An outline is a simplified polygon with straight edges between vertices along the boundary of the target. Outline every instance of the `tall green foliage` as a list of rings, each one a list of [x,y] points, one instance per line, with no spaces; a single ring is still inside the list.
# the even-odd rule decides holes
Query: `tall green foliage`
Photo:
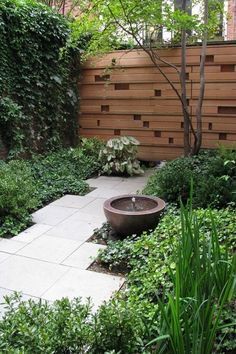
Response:
[[[78,68],[77,49],[66,49],[70,34],[69,23],[63,16],[57,14],[50,8],[31,0],[0,0],[0,44],[1,48],[0,55],[0,133],[3,141],[8,149],[13,155],[33,151],[43,151],[67,144],[73,144],[76,136],[76,119],[77,99],[76,76]]]
[[[159,300],[158,302],[161,313],[160,319],[159,336],[149,344],[157,343],[156,353],[191,354],[211,354],[214,349],[217,331],[220,326],[220,319],[225,305],[234,298],[235,284],[235,276],[236,259],[234,255],[232,260],[227,251],[222,249],[219,244],[217,231],[213,216],[211,216],[211,234],[200,237],[200,232],[202,220],[197,219],[195,212],[185,209],[182,205],[181,212],[181,232],[176,251],[176,269],[175,274],[170,270],[174,290],[172,294],[168,294],[168,300]]]

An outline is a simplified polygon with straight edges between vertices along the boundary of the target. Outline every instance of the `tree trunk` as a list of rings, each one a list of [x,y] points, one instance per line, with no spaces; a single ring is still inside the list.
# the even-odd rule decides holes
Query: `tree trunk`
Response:
[[[184,155],[187,156],[191,154],[190,133],[190,120],[191,118],[189,113],[187,100],[186,79],[186,29],[182,29],[181,34],[181,68],[180,75],[181,91],[182,103],[182,107],[184,122]],[[186,12],[187,4],[187,0],[183,0],[182,3],[182,11]]]
[[[193,154],[198,154],[201,147],[202,141],[202,108],[204,96],[205,88],[205,63],[207,44],[207,30],[205,27],[204,31],[204,35],[202,43],[201,57],[200,64],[200,83],[199,96],[197,104],[196,113],[196,121],[197,125],[196,132],[197,139],[195,144],[194,145],[193,150]],[[204,26],[207,26],[208,22],[208,0],[204,0]]]

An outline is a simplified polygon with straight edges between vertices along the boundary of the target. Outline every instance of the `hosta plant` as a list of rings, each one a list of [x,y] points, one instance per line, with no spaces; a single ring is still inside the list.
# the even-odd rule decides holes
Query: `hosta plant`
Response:
[[[108,141],[104,149],[103,148],[100,152],[99,158],[102,163],[103,168],[102,172],[106,174],[119,174],[138,175],[144,173],[140,166],[140,162],[136,159],[137,151],[137,147],[139,144],[138,140],[132,137],[125,136],[123,137],[115,138],[108,140]]]

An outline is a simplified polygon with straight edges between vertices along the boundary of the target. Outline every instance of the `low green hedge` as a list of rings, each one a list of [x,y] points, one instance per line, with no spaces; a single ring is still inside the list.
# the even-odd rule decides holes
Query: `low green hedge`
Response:
[[[148,183],[143,192],[146,194],[158,196],[164,199],[168,202],[172,202],[179,203],[180,198],[183,202],[187,201],[190,195],[191,183],[193,183],[193,205],[196,207],[206,207],[210,206],[217,207],[223,207],[232,202],[236,202],[236,151],[229,151],[221,149],[220,151],[201,152],[198,156],[188,157],[182,157],[167,163],[164,167],[159,170],[149,179]]]
[[[35,181],[32,175],[31,170],[27,163],[23,161],[12,161],[8,163],[1,162],[0,167],[0,236],[11,235],[16,234],[30,222],[30,211],[36,208],[39,203],[38,195]]]
[[[44,155],[36,155],[30,160],[25,161],[21,160],[11,161],[7,163],[2,161],[0,165],[0,236],[4,237],[16,235],[30,224],[31,220],[30,213],[37,208],[41,207],[66,193],[83,195],[89,190],[89,186],[84,180],[97,173],[101,168],[98,158],[99,150],[103,143],[96,139],[86,139],[82,141],[81,147],[64,149]]]

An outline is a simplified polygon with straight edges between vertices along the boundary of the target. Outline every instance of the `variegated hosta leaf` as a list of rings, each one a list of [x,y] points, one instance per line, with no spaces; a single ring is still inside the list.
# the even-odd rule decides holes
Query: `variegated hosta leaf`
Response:
[[[106,145],[111,148],[113,147],[113,143],[112,139],[110,139],[108,140]]]
[[[136,138],[132,137],[128,137],[130,141],[130,143],[132,143],[134,145],[140,145],[140,143]]]
[[[129,137],[122,137],[121,140],[124,145],[129,145],[130,143]]]
[[[137,153],[137,145],[139,145],[138,140],[132,137],[128,136],[110,139],[109,139],[106,145],[106,148],[101,151],[99,158],[104,163],[103,172],[110,174],[116,172],[122,172],[122,173],[126,172],[130,175],[143,173],[143,171],[141,170],[139,161],[135,158]]]

